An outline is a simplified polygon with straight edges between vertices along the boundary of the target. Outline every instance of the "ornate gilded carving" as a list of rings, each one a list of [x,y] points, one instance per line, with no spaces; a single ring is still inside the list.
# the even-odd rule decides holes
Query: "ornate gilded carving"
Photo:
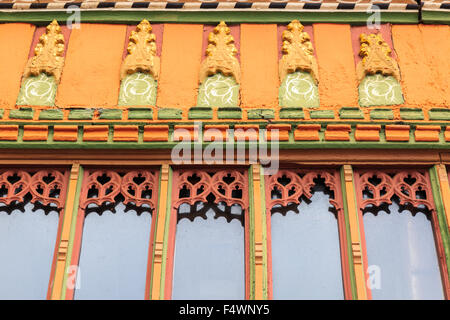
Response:
[[[234,38],[230,33],[230,29],[222,20],[208,36],[208,46],[206,50],[206,58],[202,63],[200,70],[200,83],[202,83],[207,77],[220,72],[225,76],[232,76],[239,85],[240,81],[240,67],[239,62],[235,56],[238,51],[234,45]]]
[[[55,78],[56,83],[59,83],[64,63],[64,58],[63,56],[65,44],[63,35],[61,29],[56,20],[53,20],[46,28],[46,32],[39,38],[39,42],[34,49],[35,56],[29,59],[24,72],[24,79],[30,76],[37,76],[41,73],[45,73],[50,76],[52,74]]]
[[[381,34],[360,34],[360,41],[361,45],[359,53],[362,59],[357,66],[357,74],[359,82],[360,82],[364,79],[366,75],[373,75],[377,73],[380,73],[385,76],[393,76],[398,81],[400,81],[400,71],[397,63],[391,56],[391,50],[388,44],[382,38]]]
[[[316,60],[313,53],[313,47],[309,35],[305,32],[303,32],[304,26],[297,20],[293,20],[287,27],[282,36],[283,41],[282,50],[283,55],[279,64],[279,72],[280,82],[282,82],[288,74],[298,71],[304,71],[310,73],[317,85],[318,81],[318,68]]]
[[[174,184],[178,190],[175,194],[173,205],[176,209],[182,204],[187,204],[191,207],[189,213],[178,213],[178,219],[187,218],[193,221],[197,215],[206,219],[206,213],[209,209],[213,209],[216,217],[223,216],[229,222],[233,219],[238,219],[244,225],[244,213],[248,208],[248,184],[246,171],[234,170],[207,171],[203,170],[190,170],[179,172],[178,170],[174,176]],[[239,205],[242,210],[240,214],[231,212],[231,206]],[[202,207],[198,209],[198,203],[203,203]],[[220,208],[219,204],[222,204],[224,208]]]
[[[152,28],[149,22],[145,18],[137,25],[136,30],[131,32],[129,39],[128,49],[127,47],[128,54],[124,60],[121,69],[121,79],[124,79],[128,75],[138,72],[150,73],[156,81],[159,77],[160,65],[160,59],[156,54],[157,47],[156,46],[156,36],[152,32]]]

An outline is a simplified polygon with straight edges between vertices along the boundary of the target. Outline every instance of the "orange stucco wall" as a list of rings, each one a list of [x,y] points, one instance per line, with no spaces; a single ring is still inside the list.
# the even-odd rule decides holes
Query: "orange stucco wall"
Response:
[[[164,27],[161,60],[161,72],[158,86],[157,107],[174,107],[186,109],[196,105],[199,77],[199,72],[202,54],[203,25],[167,24]]]
[[[450,48],[448,27],[444,26],[395,25],[392,28],[392,34],[395,50],[397,54],[401,75],[401,80],[403,92],[405,99],[405,104],[427,107],[438,106],[448,106],[450,92],[444,92],[448,85],[449,74],[450,70],[448,62],[448,53]]]
[[[279,84],[278,75],[278,54],[277,25],[273,24],[264,25],[242,24],[241,27],[240,51],[241,65],[241,75],[242,79],[241,86],[241,105],[248,108],[259,107],[274,107],[278,106],[278,88]]]
[[[61,81],[58,90],[56,100],[56,105],[60,107],[79,106],[83,107],[104,106],[112,106],[117,105],[120,82],[120,68],[122,61],[122,55],[126,32],[126,25],[92,24],[81,24],[81,28],[72,30],[65,60]]]
[[[317,51],[317,55],[319,71],[319,86],[320,106],[326,107],[345,106],[357,106],[358,102],[357,83],[351,38],[350,25],[323,24],[313,24],[315,46]]]
[[[28,55],[33,37],[35,27],[29,24],[15,23],[10,24],[0,24],[0,41],[1,45],[0,52],[0,106],[4,108],[14,108],[20,88],[23,72],[28,59]]]

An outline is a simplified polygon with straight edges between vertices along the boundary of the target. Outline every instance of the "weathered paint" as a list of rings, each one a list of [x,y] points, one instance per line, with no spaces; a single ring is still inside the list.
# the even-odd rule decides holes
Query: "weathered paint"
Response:
[[[320,106],[327,107],[349,107],[358,105],[357,83],[351,38],[350,25],[313,24],[314,34],[314,38],[319,69],[319,88]]]
[[[35,29],[33,25],[21,23],[12,23],[8,24],[0,24],[0,43],[2,43],[0,51],[0,104],[2,107],[7,109],[14,108],[21,84],[22,75],[28,59],[28,55]]]
[[[241,24],[241,31],[240,47],[241,55],[241,106],[247,108],[278,107],[278,88],[279,84],[278,75],[278,51],[277,26],[273,24],[262,25],[248,24]]]
[[[180,24],[165,24],[164,29],[161,59],[161,69],[160,78],[158,82],[157,105],[160,108],[180,108],[186,110],[195,105],[196,101],[199,82],[199,70],[201,61],[202,53],[203,26],[198,24],[194,25]]]
[[[78,107],[107,106],[113,106],[117,105],[120,82],[119,73],[122,60],[122,52],[124,44],[126,31],[126,25],[81,24],[80,29],[73,29],[71,34],[66,56],[61,80],[56,97],[56,105],[59,107],[67,107],[74,106]]]

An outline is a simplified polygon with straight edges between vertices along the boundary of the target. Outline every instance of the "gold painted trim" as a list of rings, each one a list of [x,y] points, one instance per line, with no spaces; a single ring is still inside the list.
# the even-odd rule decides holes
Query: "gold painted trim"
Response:
[[[201,65],[199,80],[201,85],[208,76],[210,76],[220,72],[225,76],[233,76],[238,85],[240,82],[240,64],[236,57],[237,50],[234,44],[234,39],[229,28],[224,21],[221,21],[208,36],[208,46],[206,50],[206,59],[204,59]]]

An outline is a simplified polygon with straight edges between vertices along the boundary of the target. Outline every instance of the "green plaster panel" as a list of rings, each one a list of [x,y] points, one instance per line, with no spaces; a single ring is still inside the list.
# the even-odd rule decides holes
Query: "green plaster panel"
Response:
[[[248,120],[249,119],[272,119],[275,117],[274,112],[274,110],[270,109],[251,109],[247,111]]]
[[[421,12],[421,16],[422,20],[424,23],[433,24],[446,24],[450,25],[450,13],[447,9],[447,11],[443,10],[430,11],[426,10],[422,10]]]
[[[157,85],[157,81],[148,73],[137,72],[130,75],[127,75],[121,82],[118,105],[123,106],[156,105]]]
[[[283,81],[279,89],[279,102],[280,106],[287,107],[310,107],[312,108],[319,107],[319,99],[318,88],[311,75],[307,72],[298,71],[293,73],[288,74]]]
[[[100,114],[99,119],[116,120],[121,120],[122,118],[122,110],[120,109],[102,109],[100,112]]]
[[[242,111],[240,108],[236,107],[232,108],[218,108],[218,119],[242,119]]]
[[[130,23],[134,22],[138,23],[144,19],[157,23],[169,22],[192,23],[205,23],[216,24],[223,20],[229,23],[288,23],[295,19],[299,20],[303,23],[325,22],[330,23],[347,23],[355,25],[366,25],[372,13],[361,12],[335,11],[330,12],[317,10],[292,11],[284,10],[262,11],[232,10],[228,11],[214,10],[209,11],[203,10],[196,11],[180,10],[164,10],[160,11],[138,10],[122,10],[99,9],[95,10],[83,10],[80,19],[81,22],[112,23]],[[65,9],[58,11],[24,11],[20,10],[12,12],[6,11],[0,12],[0,22],[29,22],[40,25],[48,25],[49,21],[55,19],[61,24],[65,24],[69,16]],[[380,23],[399,23],[410,24],[419,22],[418,10],[411,10],[396,12],[382,10],[380,13]],[[442,14],[444,20],[446,12]]]
[[[70,120],[90,120],[93,118],[94,112],[92,109],[74,109],[70,111],[68,118]]]
[[[63,120],[63,115],[64,117],[63,111],[59,109],[50,109],[48,110],[42,110],[39,115],[39,120]]]
[[[23,81],[21,86],[16,104],[19,105],[50,106],[54,106],[54,103],[57,89],[57,85],[54,76],[49,76],[45,73],[41,73],[37,76],[30,76]]]
[[[189,110],[188,114],[188,118],[191,119],[212,119],[213,117],[213,112],[212,108],[208,107],[193,107]]]
[[[339,117],[342,119],[364,119],[364,115],[361,109],[360,108],[350,107],[344,107],[340,109],[339,113]]]
[[[163,120],[172,119],[177,120],[181,120],[182,118],[182,111],[181,109],[171,108],[161,108],[159,109],[158,110],[158,119]]]
[[[400,105],[404,103],[400,83],[392,76],[386,76],[379,74],[373,75],[368,75],[363,79],[358,88],[359,92],[359,104],[364,107],[373,106]]]
[[[22,108],[18,109],[14,109],[10,111],[9,118],[12,119],[25,119],[29,120],[33,119],[34,111],[32,108]]]
[[[304,113],[303,108],[281,108],[279,112],[279,115],[280,119],[304,119],[305,117]]]
[[[375,109],[370,111],[370,118],[374,120],[391,120],[394,118],[393,111],[390,109]]]
[[[238,107],[239,91],[239,86],[236,82],[234,78],[230,76],[225,76],[218,72],[217,74],[207,77],[199,87],[197,103],[197,107]]]
[[[133,120],[141,119],[152,120],[153,118],[153,110],[150,108],[130,108],[128,112],[128,119]]]
[[[335,117],[335,115],[334,110],[312,110],[311,112],[310,110],[310,115],[311,119],[334,119]]]
[[[429,111],[429,116],[430,120],[450,120],[450,110],[448,109],[438,108],[434,108]]]
[[[424,115],[422,110],[421,109],[407,108],[400,108],[400,115],[401,119],[408,120],[424,120]]]

